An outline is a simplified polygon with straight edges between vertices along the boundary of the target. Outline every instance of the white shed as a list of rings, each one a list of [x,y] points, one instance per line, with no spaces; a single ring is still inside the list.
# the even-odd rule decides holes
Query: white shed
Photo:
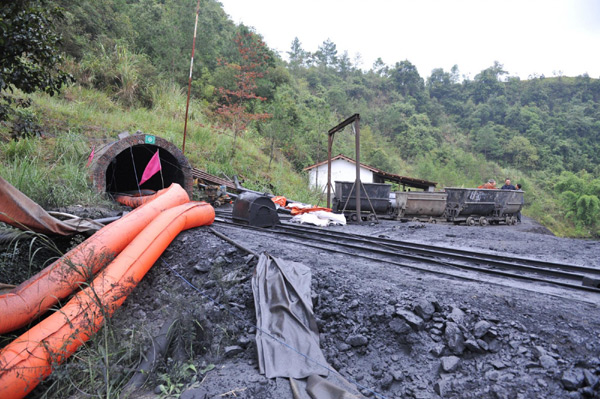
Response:
[[[386,181],[390,181],[400,184],[405,188],[410,187],[433,192],[437,183],[429,181],[402,176],[388,173],[376,168],[360,163],[360,178],[362,183],[382,183]],[[355,181],[356,177],[356,161],[341,154],[332,158],[331,180],[334,185],[336,181]],[[328,161],[324,161],[303,169],[309,173],[309,186],[316,187],[323,191],[326,189],[327,181]]]
[[[331,177],[332,183],[336,181],[354,181],[356,178],[356,164],[353,160],[341,155],[332,158],[332,169]],[[324,189],[326,186],[328,178],[328,163],[326,161],[315,165],[307,167],[304,170],[309,172],[309,185],[312,187],[317,187]],[[374,182],[373,177],[373,172],[361,164],[360,173],[360,178],[363,183],[370,183]]]

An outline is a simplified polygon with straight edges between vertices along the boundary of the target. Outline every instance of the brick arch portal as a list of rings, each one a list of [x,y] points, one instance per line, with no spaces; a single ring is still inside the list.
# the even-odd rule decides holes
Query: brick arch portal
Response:
[[[152,157],[158,149],[162,169],[142,185],[142,189],[158,190],[168,187],[173,183],[177,183],[183,187],[191,197],[192,193],[193,179],[189,162],[182,152],[169,141],[152,135],[139,134],[130,136],[109,144],[98,151],[91,165],[91,177],[94,188],[99,192],[115,192],[138,191],[137,184]]]

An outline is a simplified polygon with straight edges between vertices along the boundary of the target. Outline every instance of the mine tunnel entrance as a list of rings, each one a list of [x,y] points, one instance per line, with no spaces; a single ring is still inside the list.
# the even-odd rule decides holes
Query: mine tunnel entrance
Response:
[[[139,187],[143,189],[149,189],[157,191],[163,188],[169,187],[173,183],[177,183],[184,187],[184,177],[183,172],[175,157],[164,149],[162,150],[154,145],[144,144],[130,147],[117,155],[109,164],[106,171],[106,192],[118,192],[137,191],[139,182],[146,167],[154,155],[158,150],[161,167],[160,170]]]
[[[191,167],[187,159],[180,150],[171,143],[159,137],[137,134],[109,144],[100,150],[93,162],[91,177],[97,191],[107,193],[138,191],[138,189],[148,189],[156,191],[169,187],[173,182],[181,185],[191,197],[193,179],[191,173]],[[144,171],[158,150],[161,168],[149,179],[139,186]]]

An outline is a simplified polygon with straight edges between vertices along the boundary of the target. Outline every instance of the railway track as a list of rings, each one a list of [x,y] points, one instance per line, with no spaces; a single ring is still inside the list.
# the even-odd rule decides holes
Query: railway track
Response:
[[[465,250],[394,240],[389,238],[375,237],[283,223],[273,228],[269,229],[238,225],[229,220],[226,214],[221,214],[216,223],[226,228],[250,229],[257,233],[273,236],[277,234],[279,240],[291,241],[297,244],[367,259],[440,275],[448,275],[468,280],[487,281],[484,275],[502,279],[518,280],[527,283],[536,283],[546,288],[542,291],[555,292],[548,285],[576,292],[587,293],[585,302],[590,302],[588,295],[592,295],[592,303],[600,303],[600,288],[583,285],[584,278],[594,281],[600,280],[600,269],[576,265],[563,264],[526,258],[516,258],[493,254],[472,252]]]
[[[475,261],[484,261],[491,265],[502,267],[519,267],[523,266],[523,268],[532,267],[538,269],[546,269],[551,275],[555,271],[569,273],[579,273],[582,277],[586,275],[590,277],[600,278],[600,268],[593,268],[584,266],[568,264],[563,264],[527,258],[519,258],[487,253],[482,253],[452,248],[423,244],[395,240],[383,237],[375,237],[343,232],[334,232],[322,229],[289,224],[276,225],[275,229],[283,229],[286,231],[291,231],[324,237],[337,238],[342,237],[347,240],[362,243],[369,243],[386,247],[396,250],[418,253],[428,256],[439,256],[451,258]]]

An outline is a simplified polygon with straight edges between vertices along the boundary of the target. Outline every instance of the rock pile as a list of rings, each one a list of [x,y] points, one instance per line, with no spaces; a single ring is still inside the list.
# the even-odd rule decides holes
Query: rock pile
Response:
[[[491,314],[482,314],[456,304],[445,304],[435,299],[413,298],[409,296],[398,298],[389,290],[365,292],[359,305],[350,300],[360,288],[336,279],[327,278],[320,281],[317,290],[316,310],[324,348],[329,362],[345,376],[356,381],[363,389],[364,396],[372,396],[367,387],[387,397],[445,398],[488,397],[499,398],[556,397],[591,398],[600,396],[600,358],[592,357],[575,362],[562,359],[558,345],[544,346],[543,340],[517,321],[502,320]]]

